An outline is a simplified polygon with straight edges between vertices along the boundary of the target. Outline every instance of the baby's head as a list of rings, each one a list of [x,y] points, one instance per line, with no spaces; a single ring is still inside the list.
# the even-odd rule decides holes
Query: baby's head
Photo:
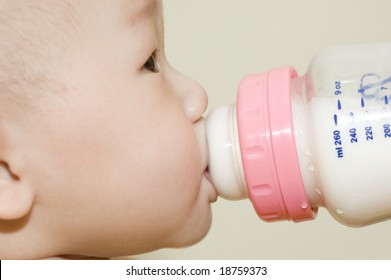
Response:
[[[187,246],[200,240],[210,228],[210,203],[216,199],[216,192],[204,175],[207,163],[202,115],[207,105],[206,94],[198,84],[177,72],[166,62],[164,50],[161,2],[153,0],[112,0],[12,1],[0,0],[0,258],[40,258],[57,255],[85,255],[101,257],[136,254],[161,248]]]

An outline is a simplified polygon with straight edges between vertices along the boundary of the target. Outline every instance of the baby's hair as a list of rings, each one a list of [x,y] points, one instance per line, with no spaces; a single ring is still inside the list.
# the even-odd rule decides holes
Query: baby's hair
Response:
[[[75,35],[78,20],[77,11],[74,4],[78,2],[73,0],[61,1],[40,0],[30,1],[15,0],[17,1],[0,0],[0,98],[9,97],[20,99],[28,98],[40,88],[50,86],[56,87],[55,82],[51,80],[49,66],[56,58],[58,47],[64,47],[69,37]]]

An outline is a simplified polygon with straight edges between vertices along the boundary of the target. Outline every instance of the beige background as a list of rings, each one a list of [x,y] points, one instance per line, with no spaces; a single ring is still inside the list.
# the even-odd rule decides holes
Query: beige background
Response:
[[[164,0],[166,29],[166,48],[168,59],[174,67],[192,77],[204,86],[209,96],[209,105],[208,110],[220,104],[234,102],[238,81],[244,76],[250,73],[264,71],[274,67],[290,65],[295,66],[299,73],[304,73],[313,55],[324,47],[339,43],[391,41],[391,1],[383,0],[262,0]],[[381,223],[363,228],[349,228],[340,224],[331,217],[325,209],[321,209],[315,221],[297,224],[290,222],[266,223],[258,219],[249,201],[231,202],[220,199],[213,207],[213,224],[209,235],[200,243],[190,248],[174,250],[163,250],[140,256],[143,259],[382,259],[391,259],[391,221]]]

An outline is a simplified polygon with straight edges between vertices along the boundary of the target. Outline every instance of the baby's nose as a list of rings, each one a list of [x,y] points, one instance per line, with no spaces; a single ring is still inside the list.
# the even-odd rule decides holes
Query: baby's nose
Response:
[[[185,97],[184,100],[184,105],[185,111],[190,120],[193,122],[197,121],[202,115],[206,109],[208,101],[206,92],[205,91],[202,86],[195,82],[194,83],[194,88],[190,91],[188,93]]]
[[[192,122],[196,122],[202,115],[206,109],[208,101],[207,95],[204,89],[200,84],[193,80],[187,77],[182,75],[181,87],[178,91],[183,103],[184,108],[185,112],[191,121]]]

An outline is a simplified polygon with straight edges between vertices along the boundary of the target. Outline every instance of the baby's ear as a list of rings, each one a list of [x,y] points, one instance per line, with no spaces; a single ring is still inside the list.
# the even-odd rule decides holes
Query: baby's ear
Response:
[[[33,191],[30,186],[20,179],[17,175],[13,173],[8,163],[0,160],[0,219],[7,220],[18,219],[28,214],[33,206],[34,196]]]

